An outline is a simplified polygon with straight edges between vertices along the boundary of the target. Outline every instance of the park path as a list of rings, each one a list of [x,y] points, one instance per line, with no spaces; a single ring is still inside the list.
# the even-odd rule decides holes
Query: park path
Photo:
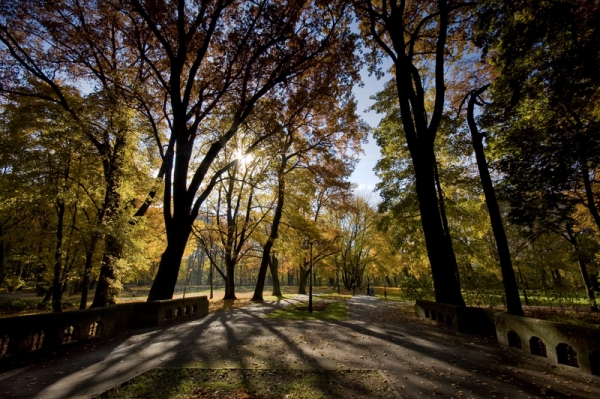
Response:
[[[265,313],[297,301],[285,300],[214,313],[205,318],[163,329],[137,331],[130,336],[91,346],[77,348],[59,359],[52,359],[0,375],[0,398],[82,398],[97,394],[149,369],[159,367],[244,368],[376,369],[381,371],[391,386],[405,399],[429,397],[438,398],[600,398],[600,378],[584,377],[562,368],[557,368],[499,347],[494,339],[470,336],[415,318],[411,304],[377,300],[371,297],[357,296],[349,301],[349,320],[333,322],[323,321],[293,321],[262,318]]]

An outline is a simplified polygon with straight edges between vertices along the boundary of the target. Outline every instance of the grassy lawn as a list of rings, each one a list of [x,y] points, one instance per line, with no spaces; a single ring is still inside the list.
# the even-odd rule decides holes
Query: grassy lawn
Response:
[[[375,291],[375,295],[378,299],[383,300],[405,302],[414,302],[414,301],[405,296],[400,288],[392,287],[386,287],[384,291],[384,287],[374,287]]]
[[[37,306],[41,303],[42,298],[29,291],[18,291],[10,293],[0,291],[0,317],[8,317],[12,316],[44,313],[48,313],[52,312],[51,301],[46,302],[43,306]],[[254,292],[254,287],[242,286],[244,287],[236,287],[236,295],[238,299],[234,301],[223,301],[224,290],[221,286],[213,290],[213,299],[209,301],[209,312],[213,312],[244,307],[252,303],[250,300]],[[272,287],[266,286],[264,290],[264,301],[277,301],[285,299],[295,298],[298,288],[293,286],[281,286],[282,297],[271,296]],[[63,306],[63,311],[75,311],[79,309],[80,299],[80,294],[70,296],[64,293],[62,302]],[[120,293],[125,296],[117,297],[117,303],[142,302],[146,301],[147,295],[128,296],[132,292],[129,288]],[[210,291],[208,290],[193,292],[187,292],[186,297],[206,296],[209,297]],[[89,291],[87,307],[91,305],[95,291]],[[182,293],[173,295],[173,299],[182,298]],[[324,288],[320,289],[316,289],[315,293],[325,292]]]
[[[328,292],[320,294],[315,298],[313,299],[320,300],[326,300],[345,301],[349,300],[353,297],[352,296],[351,292],[345,294],[343,290],[339,295],[336,290],[335,292]]]
[[[131,380],[122,386],[103,393],[100,398],[145,398],[168,399],[198,398],[231,399],[243,399],[300,398],[305,399],[350,398],[362,399],[373,398],[391,399],[395,397],[386,383],[376,371],[368,370],[259,370],[237,369],[172,369],[166,368],[151,370]]]
[[[344,302],[329,302],[321,300],[313,300],[313,313],[308,313],[308,303],[304,302],[288,306],[282,309],[276,310],[266,315],[265,318],[276,319],[307,320],[348,320],[348,305]]]

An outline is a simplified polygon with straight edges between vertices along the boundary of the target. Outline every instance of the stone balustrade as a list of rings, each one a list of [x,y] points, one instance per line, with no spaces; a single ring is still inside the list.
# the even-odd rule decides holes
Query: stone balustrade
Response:
[[[465,333],[488,335],[496,335],[494,314],[499,311],[489,309],[470,307],[463,307],[441,303],[431,301],[417,300],[415,306],[415,311],[417,316],[441,323],[453,328],[458,331]]]
[[[156,327],[206,316],[208,312],[208,300],[205,296],[180,299],[155,301],[151,302],[134,302],[99,308],[65,312],[29,315],[0,318],[0,362],[5,362],[13,358],[39,352],[43,352],[79,343],[92,342],[102,339],[108,339],[131,330],[143,328]]]
[[[527,355],[542,358],[552,364],[559,366],[578,370],[587,374],[600,375],[600,329],[578,327],[568,324],[511,315],[499,312],[496,316],[496,329],[498,341],[500,345],[521,351]]]
[[[496,336],[500,345],[520,351],[524,354],[542,359],[557,366],[566,368],[589,375],[600,375],[600,329],[578,327],[568,324],[511,315],[506,313],[489,309],[463,307],[429,301],[417,300],[415,306],[417,316],[444,324],[461,332],[491,335]]]

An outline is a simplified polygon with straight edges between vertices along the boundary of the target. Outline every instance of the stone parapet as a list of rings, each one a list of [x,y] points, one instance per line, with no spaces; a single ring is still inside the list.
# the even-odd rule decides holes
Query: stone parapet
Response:
[[[196,318],[205,317],[208,313],[208,301],[206,296],[148,302],[137,302],[121,304],[100,308],[75,311],[18,316],[5,318],[0,318],[0,362],[13,358],[56,349],[81,343],[91,343],[98,340],[111,338],[129,331],[137,329],[163,326]]]
[[[453,328],[458,331],[465,333],[485,335],[491,336],[496,335],[494,315],[500,311],[480,308],[459,306],[423,300],[417,300],[415,306],[415,311],[418,317],[429,319],[446,325]]]
[[[526,355],[543,358],[550,363],[558,366],[573,369],[578,369],[585,374],[600,375],[600,329],[585,328],[568,324],[511,315],[503,313],[499,313],[495,315],[497,337],[500,345],[521,351]]]

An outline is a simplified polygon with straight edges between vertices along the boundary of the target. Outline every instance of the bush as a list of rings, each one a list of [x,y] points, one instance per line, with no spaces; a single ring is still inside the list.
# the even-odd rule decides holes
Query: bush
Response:
[[[0,314],[7,315],[19,313],[27,311],[37,311],[40,300],[29,299],[9,298],[0,298]]]
[[[433,280],[429,275],[416,277],[410,273],[406,273],[400,277],[398,286],[402,291],[403,295],[410,300],[415,300],[420,299],[429,300],[434,298]]]

